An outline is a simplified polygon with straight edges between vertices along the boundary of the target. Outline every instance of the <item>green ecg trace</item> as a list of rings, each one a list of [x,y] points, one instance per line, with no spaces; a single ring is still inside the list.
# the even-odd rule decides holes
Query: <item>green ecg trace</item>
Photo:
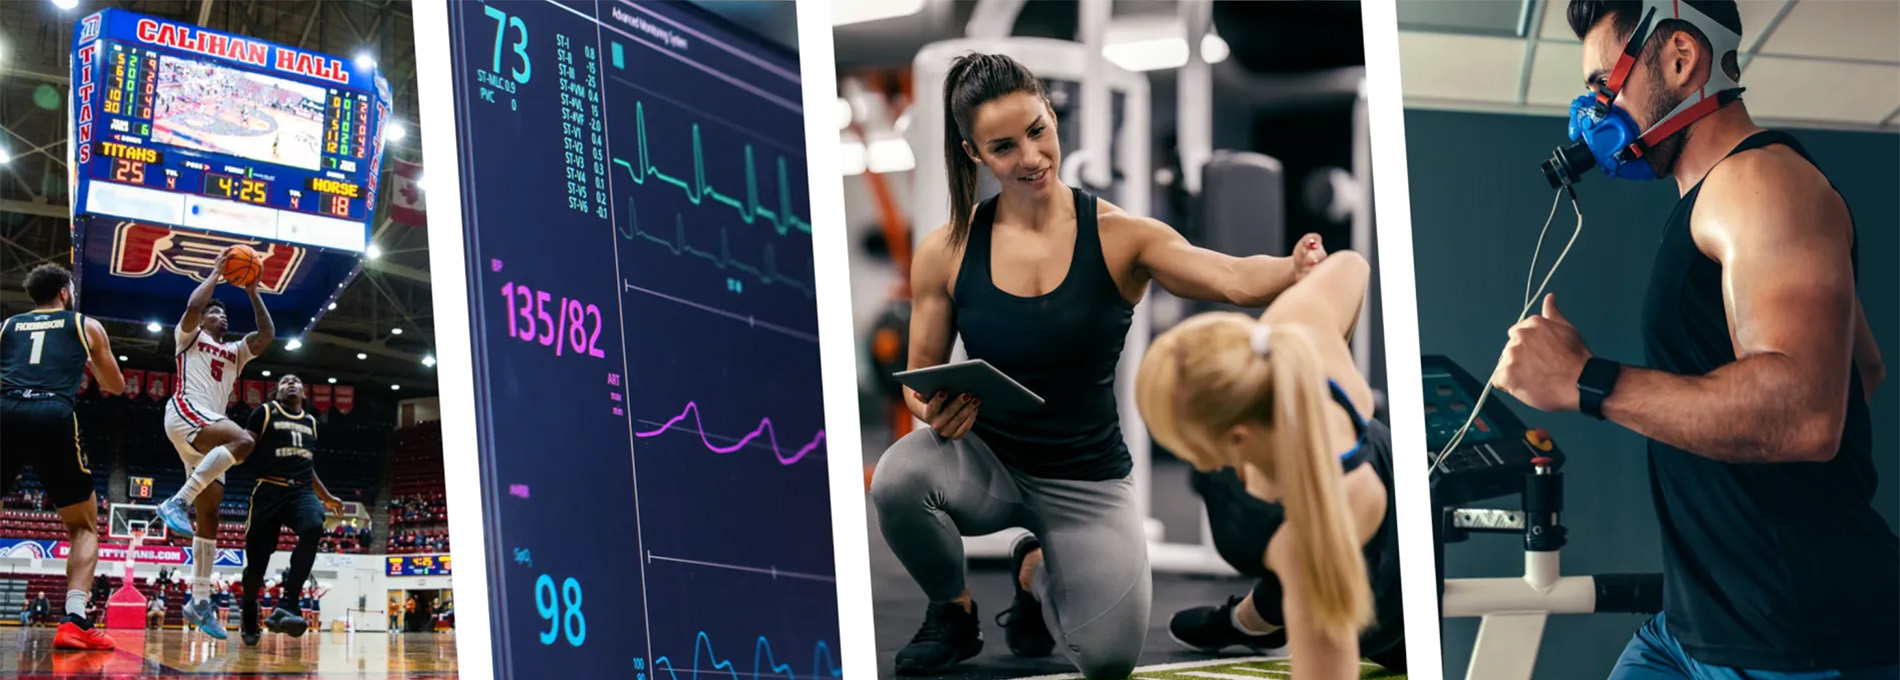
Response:
[[[746,191],[744,200],[719,192],[705,181],[705,166],[698,123],[692,125],[694,165],[692,178],[682,179],[665,173],[649,161],[647,137],[642,102],[636,100],[636,123],[639,153],[637,166],[619,158],[612,159],[615,164],[626,168],[636,184],[645,185],[650,177],[681,188],[693,204],[700,205],[708,198],[733,208],[748,225],[763,220],[772,224],[779,235],[784,235],[794,230],[807,234],[812,233],[810,224],[792,213],[785,159],[781,155],[777,164],[780,209],[775,211],[759,204],[757,182],[751,144],[745,145]]]
[[[814,290],[811,284],[788,277],[778,271],[771,242],[764,244],[763,266],[756,266],[731,258],[725,228],[720,228],[720,245],[717,253],[696,248],[687,243],[683,217],[676,213],[676,238],[670,239],[646,232],[640,228],[636,210],[630,200],[629,211],[630,231],[620,231],[623,237],[629,239],[640,238],[665,247],[675,255],[686,255],[707,260],[720,269],[732,269],[750,274],[767,284],[779,283],[800,291],[807,297],[814,297]],[[728,289],[732,292],[742,292],[740,288],[733,285],[734,280],[728,279]]]

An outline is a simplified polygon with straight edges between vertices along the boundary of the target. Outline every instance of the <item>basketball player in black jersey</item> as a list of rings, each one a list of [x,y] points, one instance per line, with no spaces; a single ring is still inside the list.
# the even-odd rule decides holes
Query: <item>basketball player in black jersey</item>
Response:
[[[318,431],[316,418],[304,409],[304,384],[297,375],[284,375],[277,384],[273,400],[253,411],[246,426],[258,442],[250,459],[259,479],[251,499],[245,542],[247,556],[241,600],[242,638],[247,645],[257,645],[260,638],[258,602],[270,556],[276,551],[280,527],[289,526],[297,537],[278,603],[262,625],[272,632],[301,637],[309,625],[298,608],[303,586],[313,566],[321,539],[325,512],[341,512],[342,502],[328,491],[316,476],[312,457]]]
[[[98,555],[97,508],[91,473],[79,442],[75,400],[88,365],[104,393],[121,394],[126,386],[102,324],[73,311],[75,296],[70,271],[49,263],[36,268],[27,275],[24,286],[37,308],[0,322],[0,436],[4,437],[6,455],[0,456],[0,495],[8,494],[26,464],[32,465],[68,532],[70,544],[67,566],[66,616],[55,633],[55,649],[114,650],[112,639],[92,626],[85,613]]]
[[[1623,366],[1595,356],[1549,297],[1541,314],[1514,326],[1493,383],[1529,405],[1545,411],[1580,410],[1648,437],[1651,489],[1663,536],[1664,611],[1639,630],[1610,675],[1613,680],[1664,678],[1895,678],[1900,672],[1900,540],[1871,505],[1875,481],[1868,401],[1884,376],[1884,366],[1856,294],[1856,226],[1843,198],[1794,137],[1757,127],[1740,99],[1726,102],[1712,93],[1741,77],[1734,58],[1742,29],[1734,1],[1641,4],[1632,0],[1571,0],[1568,23],[1583,42],[1585,80],[1596,93],[1613,93],[1619,107],[1643,130],[1685,115],[1690,121],[1633,160],[1676,182],[1681,198],[1664,226],[1641,318],[1648,367]],[[1707,99],[1718,106],[1686,107]]]

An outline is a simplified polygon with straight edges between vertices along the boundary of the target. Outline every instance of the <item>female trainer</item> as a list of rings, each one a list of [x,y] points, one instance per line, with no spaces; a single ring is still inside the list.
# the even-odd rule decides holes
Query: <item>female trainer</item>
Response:
[[[1030,530],[1011,550],[1016,586],[1013,605],[997,618],[1012,653],[1044,657],[1057,649],[1089,679],[1126,677],[1140,654],[1151,611],[1151,581],[1143,523],[1132,493],[1131,460],[1120,430],[1114,380],[1132,312],[1152,280],[1179,297],[1260,308],[1294,283],[1323,253],[1317,236],[1305,236],[1293,257],[1233,257],[1193,246],[1167,224],[1123,211],[1059,180],[1060,153],[1055,116],[1040,80],[1024,66],[1003,55],[975,54],[957,58],[943,83],[952,220],[928,233],[913,257],[909,368],[943,365],[959,336],[971,358],[984,360],[1047,400],[1033,413],[983,413],[981,402],[965,394],[904,395],[911,412],[930,425],[898,440],[878,460],[870,490],[883,537],[931,602],[919,630],[894,661],[899,674],[938,674],[977,654],[983,646],[977,607],[966,587],[961,538],[1020,527]],[[978,168],[986,168],[1002,187],[999,195],[977,202]]]

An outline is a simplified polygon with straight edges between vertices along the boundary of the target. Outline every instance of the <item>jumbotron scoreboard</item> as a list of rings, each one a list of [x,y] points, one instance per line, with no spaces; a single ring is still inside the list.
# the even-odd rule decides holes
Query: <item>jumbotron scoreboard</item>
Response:
[[[70,146],[74,241],[82,309],[98,316],[138,322],[175,320],[192,288],[209,275],[217,254],[230,244],[248,244],[264,258],[259,289],[283,338],[301,334],[317,321],[360,268],[373,220],[383,152],[382,130],[391,115],[389,84],[371,65],[119,9],[106,9],[80,19],[74,33]],[[227,306],[233,332],[249,331],[254,317],[246,297],[226,287],[218,295]]]

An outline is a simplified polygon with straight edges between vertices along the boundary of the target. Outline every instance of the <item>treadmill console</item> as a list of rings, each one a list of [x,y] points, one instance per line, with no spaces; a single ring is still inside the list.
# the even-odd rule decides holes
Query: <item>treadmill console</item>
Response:
[[[1491,395],[1464,438],[1430,475],[1434,503],[1442,507],[1521,493],[1524,488],[1524,476],[1533,472],[1532,460],[1541,457],[1553,459],[1553,468],[1561,468],[1565,457],[1545,430],[1527,428],[1496,394]],[[1472,410],[1484,385],[1445,356],[1426,355],[1421,357],[1429,465],[1472,414]]]

